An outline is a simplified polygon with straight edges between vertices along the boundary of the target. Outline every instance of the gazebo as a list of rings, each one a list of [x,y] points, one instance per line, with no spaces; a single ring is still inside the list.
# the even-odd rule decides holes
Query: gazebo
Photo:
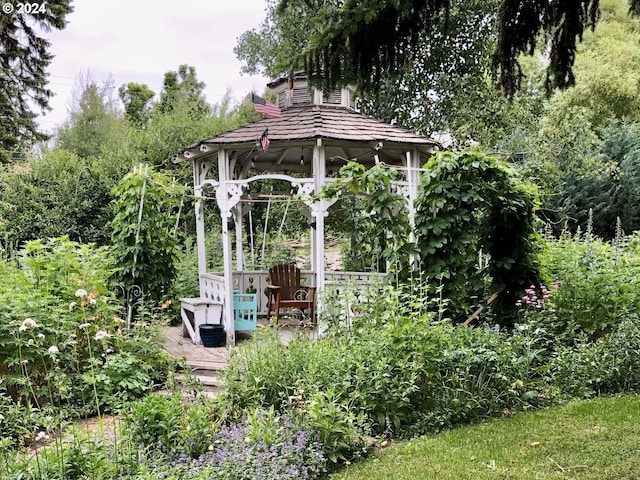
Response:
[[[299,199],[311,229],[311,270],[302,272],[309,285],[314,285],[319,293],[339,282],[366,282],[372,274],[365,272],[328,272],[325,267],[325,221],[333,201],[312,199],[346,160],[355,160],[369,167],[380,161],[398,167],[403,173],[393,186],[408,199],[411,223],[421,165],[438,149],[435,141],[360,114],[355,108],[354,89],[346,86],[328,95],[309,86],[306,76],[298,74],[288,78],[282,78],[267,85],[275,92],[280,113],[279,118],[265,118],[185,147],[175,155],[174,161],[192,161],[195,203],[200,298],[222,302],[222,321],[225,327],[228,345],[235,345],[233,294],[235,289],[245,290],[250,276],[259,296],[258,311],[266,314],[266,298],[261,295],[267,284],[268,271],[246,270],[243,252],[243,219],[252,206],[248,187],[254,182],[269,179],[283,180],[289,183]],[[206,234],[203,202],[215,197],[222,219],[223,272],[208,272],[205,247]],[[232,244],[232,233],[235,228],[235,248]]]

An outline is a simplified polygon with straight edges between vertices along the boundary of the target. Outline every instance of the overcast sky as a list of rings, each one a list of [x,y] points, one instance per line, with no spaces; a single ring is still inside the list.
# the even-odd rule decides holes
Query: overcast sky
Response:
[[[129,82],[145,83],[157,93],[161,87],[164,73],[185,63],[194,66],[199,80],[206,83],[205,92],[210,103],[217,103],[230,87],[234,97],[240,98],[250,91],[263,92],[268,79],[239,74],[242,65],[235,57],[233,49],[239,36],[246,30],[257,27],[265,16],[265,0],[111,0],[107,1],[89,0],[73,0],[74,11],[68,18],[68,25],[63,31],[54,31],[46,35],[52,44],[51,51],[55,56],[49,69],[50,87],[57,95],[49,102],[54,111],[39,119],[43,130],[49,131],[65,119],[74,81],[79,73],[89,71],[93,79],[101,82],[112,76],[116,87]]]

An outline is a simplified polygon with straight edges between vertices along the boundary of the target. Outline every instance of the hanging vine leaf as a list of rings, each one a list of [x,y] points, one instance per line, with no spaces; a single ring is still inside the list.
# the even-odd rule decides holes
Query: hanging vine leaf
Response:
[[[304,5],[311,11],[316,12],[311,22],[306,47],[303,54],[305,69],[329,90],[342,83],[355,83],[366,92],[379,89],[381,79],[390,77],[401,78],[406,65],[414,61],[422,44],[435,32],[446,31],[450,13],[465,6],[463,0],[346,0],[342,2],[311,0],[280,0],[277,12],[283,15],[292,8]],[[580,0],[572,2],[561,0],[502,0],[496,12],[493,2],[477,3],[488,19],[495,19],[496,43],[492,61],[494,77],[507,95],[512,95],[519,87],[522,74],[518,62],[518,55],[532,53],[538,46],[543,34],[550,40],[548,82],[550,87],[566,87],[572,85],[574,80],[572,70],[577,44],[586,28],[595,26],[599,13],[599,0]]]

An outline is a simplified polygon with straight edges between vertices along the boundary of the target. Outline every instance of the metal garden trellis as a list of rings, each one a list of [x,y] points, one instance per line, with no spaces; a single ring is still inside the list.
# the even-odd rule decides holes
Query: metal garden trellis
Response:
[[[144,301],[143,288],[138,285],[135,284],[127,286],[122,285],[125,307],[127,314],[127,329],[130,330],[134,307],[137,304],[142,305]],[[139,207],[134,246],[138,247],[143,215],[144,203],[148,177],[149,165],[144,163],[143,182]],[[136,248],[134,252],[132,272],[132,278],[136,278],[135,274],[138,257],[138,249]],[[142,172],[143,166],[141,163],[133,172]]]

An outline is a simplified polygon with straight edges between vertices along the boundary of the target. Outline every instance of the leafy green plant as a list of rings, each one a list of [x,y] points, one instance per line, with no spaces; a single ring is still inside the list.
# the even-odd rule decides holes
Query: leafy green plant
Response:
[[[558,289],[553,295],[550,307],[540,312],[538,326],[546,329],[551,333],[558,336],[564,343],[569,344],[584,334],[594,339],[614,330],[620,320],[636,313],[640,307],[640,300],[632,287],[640,277],[640,251],[637,247],[637,236],[632,236],[625,240],[620,240],[617,245],[609,244],[595,238],[590,234],[582,235],[578,233],[573,236],[566,233],[556,240],[547,236],[540,258],[541,266],[546,277],[558,284]]]
[[[30,475],[26,477],[31,479],[74,480],[82,480],[86,478],[108,479],[115,476],[119,466],[113,463],[114,446],[111,442],[88,439],[75,434],[71,439],[56,442],[54,446],[46,448],[34,454],[36,458],[35,467],[29,468]]]
[[[136,445],[149,448],[155,447],[166,453],[177,448],[183,407],[181,400],[176,396],[168,397],[158,394],[148,396],[139,402],[132,404],[124,419],[125,423],[125,431],[130,440]]]
[[[212,421],[210,412],[204,404],[184,402],[179,394],[168,396],[160,394],[150,394],[141,401],[131,404],[124,414],[124,433],[129,441],[135,445],[151,451],[157,450],[166,455],[187,455],[191,458],[195,458],[207,451],[208,446],[212,444],[212,436],[216,423]]]
[[[112,223],[113,232],[112,236],[114,255],[118,260],[118,270],[114,278],[128,291],[135,286],[141,287],[145,295],[156,302],[161,302],[168,293],[176,273],[177,242],[174,231],[176,219],[177,199],[182,189],[166,175],[155,171],[150,165],[138,167],[131,172],[114,188],[112,193],[116,199],[114,205],[115,213]]]
[[[514,305],[518,295],[526,286],[537,282],[538,269],[534,255],[536,251],[536,196],[533,187],[520,183],[511,169],[495,158],[472,152],[457,153],[439,152],[425,164],[426,172],[422,175],[416,205],[416,232],[422,272],[434,287],[442,283],[445,297],[452,301],[447,308],[456,315],[468,312],[469,298],[477,294],[484,298],[486,278],[491,280],[490,290],[501,292],[493,307],[505,323],[513,321]],[[477,268],[478,251],[489,255],[486,270]]]
[[[330,388],[327,392],[317,392],[309,398],[306,407],[309,424],[319,432],[319,439],[326,457],[334,464],[350,461],[362,454],[366,451],[362,433],[362,425],[358,425],[358,420],[353,413],[340,397],[342,396]]]
[[[594,343],[583,338],[574,348],[562,348],[552,363],[553,380],[564,394],[573,397],[586,398],[608,394],[627,392],[640,392],[640,329],[637,316],[633,316],[622,320],[611,334]]]

